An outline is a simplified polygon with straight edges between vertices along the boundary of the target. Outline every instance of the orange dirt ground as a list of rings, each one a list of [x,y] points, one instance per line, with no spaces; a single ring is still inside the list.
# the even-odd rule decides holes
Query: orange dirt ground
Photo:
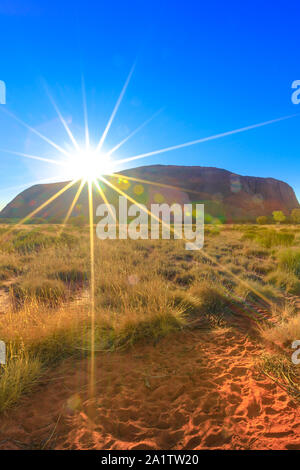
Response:
[[[199,330],[182,332],[162,339],[157,344],[137,345],[125,352],[99,353],[96,357],[96,398],[92,401],[88,396],[88,364],[86,360],[78,361],[67,360],[48,375],[30,396],[24,397],[19,405],[1,417],[0,432],[0,449],[189,449],[300,449],[300,423],[298,406],[287,393],[257,370],[253,365],[262,352],[258,343],[238,330],[221,329],[210,333]]]

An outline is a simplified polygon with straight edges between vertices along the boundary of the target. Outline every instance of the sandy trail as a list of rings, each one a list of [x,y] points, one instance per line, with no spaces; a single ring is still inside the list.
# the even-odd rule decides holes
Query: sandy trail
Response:
[[[92,400],[88,398],[88,361],[66,361],[46,378],[30,396],[24,398],[21,404],[1,418],[0,433],[0,448],[31,449],[49,448],[54,449],[189,449],[300,449],[300,424],[297,404],[278,386],[255,369],[254,363],[262,351],[259,345],[249,338],[244,332],[222,329],[212,332],[198,330],[182,332],[168,337],[153,345],[137,345],[129,351],[98,355],[96,361],[96,399]]]

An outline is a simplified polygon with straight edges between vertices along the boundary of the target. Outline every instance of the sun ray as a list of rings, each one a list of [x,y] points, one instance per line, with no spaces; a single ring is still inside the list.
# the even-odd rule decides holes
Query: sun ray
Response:
[[[82,93],[83,105],[84,119],[85,139],[85,144],[87,151],[89,148],[90,144],[90,140],[88,122],[87,103],[86,96],[86,92],[84,78],[82,75]]]
[[[269,125],[274,123],[293,118],[299,116],[299,114],[292,115],[286,116],[271,120],[256,124],[233,130],[225,132],[211,136],[180,144],[168,147],[153,151],[130,157],[122,159],[116,161],[117,164],[128,162],[152,156],[171,151],[210,141],[236,134],[251,130],[257,128]]]
[[[135,135],[143,128],[149,123],[162,112],[164,108],[162,108],[159,110],[132,132],[125,138],[108,152],[107,151],[106,155],[109,156],[117,150],[130,139]]]
[[[13,118],[24,127],[31,131],[33,133],[40,137],[43,140],[55,148],[55,149],[68,156],[70,156],[69,152],[68,152],[60,146],[47,137],[42,134],[34,128],[30,126],[12,113],[6,109],[3,109],[3,107],[1,107],[2,110],[11,117]]]
[[[125,174],[123,174],[113,173],[108,176],[113,177],[120,178],[145,184],[147,184],[164,188],[168,189],[172,189],[183,192],[198,194],[203,194],[199,191],[193,190],[180,187],[163,183],[159,183],[154,181],[151,181],[133,177],[130,177]]]
[[[80,184],[78,189],[73,200],[71,204],[64,220],[61,227],[59,233],[58,231],[58,235],[59,237],[62,233],[68,221],[77,202],[81,193],[85,183],[86,183],[86,180],[83,179]]]
[[[121,103],[133,73],[135,68],[135,64],[134,64],[130,71],[125,83],[111,115],[104,131],[96,148],[96,153],[100,151],[105,140],[107,134],[110,128],[116,114]]]
[[[107,199],[105,194],[103,190],[99,184],[98,180],[94,180],[93,182],[97,189],[100,195],[104,201],[105,203],[108,207],[108,209],[113,219],[116,224],[118,223],[115,215],[108,200]]]
[[[223,272],[225,272],[234,278],[236,281],[245,286],[259,297],[264,300],[267,304],[272,305],[272,303],[269,299],[259,292],[249,283],[245,280],[240,278],[234,273],[211,256],[206,253],[202,250],[200,250],[200,255],[217,265]],[[145,212],[151,217],[155,218],[158,222],[169,227],[173,234],[180,233],[171,226],[170,227],[161,219],[154,214],[142,204],[141,204],[136,201],[130,196],[123,191],[112,184],[106,178],[102,176],[101,179],[102,181],[121,195],[127,198],[131,202],[136,205]],[[186,239],[182,236],[182,239],[186,242],[191,242]]]
[[[95,267],[94,244],[94,226],[93,203],[93,199],[92,182],[88,181],[89,215],[90,241],[90,272],[91,276],[90,283],[91,308],[90,312],[91,320],[91,331],[90,364],[90,377],[89,386],[90,398],[93,398],[95,394]]]
[[[64,166],[68,163],[66,162],[65,162],[53,159],[46,158],[38,156],[20,152],[4,149],[0,149],[0,152],[8,153],[14,155],[30,159],[41,161],[57,165]]]
[[[48,88],[45,84],[45,88],[48,96],[60,120],[68,135],[74,146],[77,150],[80,150],[80,148],[75,138],[68,125],[66,121],[63,117],[58,107],[50,93]]]

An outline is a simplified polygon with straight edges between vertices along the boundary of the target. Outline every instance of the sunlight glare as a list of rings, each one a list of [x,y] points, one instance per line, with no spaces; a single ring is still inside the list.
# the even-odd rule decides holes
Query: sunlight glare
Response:
[[[111,173],[113,164],[109,156],[103,153],[96,153],[96,151],[92,149],[82,149],[73,155],[68,165],[68,172],[70,177],[77,179],[83,179],[89,182],[91,182],[103,175]]]

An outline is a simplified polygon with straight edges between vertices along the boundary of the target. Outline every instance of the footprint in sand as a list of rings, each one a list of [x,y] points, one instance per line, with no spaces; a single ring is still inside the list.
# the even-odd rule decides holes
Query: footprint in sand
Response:
[[[247,414],[248,418],[252,419],[258,417],[261,413],[261,405],[255,399],[248,405],[247,410]]]

